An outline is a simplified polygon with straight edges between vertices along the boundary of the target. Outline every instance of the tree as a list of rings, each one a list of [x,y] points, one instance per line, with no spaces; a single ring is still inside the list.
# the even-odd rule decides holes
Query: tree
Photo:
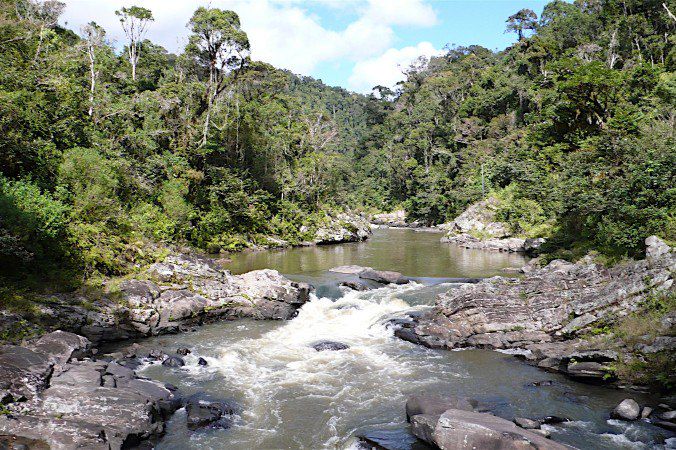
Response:
[[[89,104],[88,115],[92,118],[94,110],[94,99],[96,84],[96,80],[98,76],[98,72],[96,69],[96,65],[97,49],[101,47],[104,43],[105,37],[105,30],[94,22],[93,21],[88,24],[83,26],[81,30],[84,38],[85,49],[89,60],[90,76],[90,85]]]
[[[517,32],[519,41],[521,41],[524,37],[524,32],[527,30],[536,30],[537,26],[537,15],[531,9],[522,9],[507,19],[507,27],[506,32]]]
[[[209,77],[207,82],[206,97],[207,107],[201,146],[206,144],[210,124],[211,112],[214,103],[227,86],[226,80],[230,73],[234,73],[235,79],[247,63],[250,50],[250,45],[247,35],[241,28],[240,20],[237,14],[233,11],[200,7],[195,12],[187,25],[192,32],[186,51],[195,56],[200,63],[208,66]]]
[[[140,49],[139,45],[143,38],[150,24],[154,19],[150,10],[146,8],[135,6],[128,7],[124,7],[114,13],[119,17],[124,32],[128,40],[128,59],[132,68],[132,80],[136,81],[136,69],[140,54]]]

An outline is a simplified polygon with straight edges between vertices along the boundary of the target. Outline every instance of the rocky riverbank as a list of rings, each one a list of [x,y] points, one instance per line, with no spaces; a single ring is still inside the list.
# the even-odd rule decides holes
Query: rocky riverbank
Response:
[[[513,232],[508,224],[501,222],[497,219],[497,211],[501,202],[494,196],[473,204],[451,222],[437,226],[446,233],[441,242],[454,244],[464,248],[506,252],[535,253],[546,240],[542,238],[528,238],[513,236]]]
[[[162,262],[151,265],[148,269],[128,279],[111,281],[101,292],[84,291],[48,296],[36,303],[29,320],[19,314],[4,313],[0,318],[0,329],[4,335],[17,341],[23,336],[57,329],[70,331],[84,336],[95,344],[176,332],[184,330],[201,323],[247,317],[257,319],[290,319],[308,299],[311,288],[308,284],[292,282],[273,270],[259,270],[240,275],[232,275],[213,259],[184,254],[170,255]]]
[[[0,345],[0,448],[61,449],[87,448],[96,449],[149,448],[165,433],[166,423],[179,408],[185,408],[186,427],[194,432],[202,428],[228,428],[239,411],[238,405],[231,400],[215,399],[200,393],[184,398],[174,386],[138,376],[134,369],[140,362],[161,363],[169,367],[176,365],[166,363],[183,359],[160,354],[142,355],[130,354],[96,358],[97,351],[85,337],[57,330],[22,346]]]
[[[609,268],[596,264],[590,256],[575,264],[560,260],[553,261],[543,268],[529,270],[523,278],[494,277],[475,284],[465,284],[440,295],[431,311],[406,321],[399,321],[395,334],[403,339],[429,347],[450,349],[468,347],[516,350],[530,362],[544,369],[560,372],[575,378],[588,381],[651,382],[674,386],[674,351],[676,347],[676,311],[674,307],[674,272],[676,268],[676,252],[657,237],[646,239],[647,256],[645,260],[628,262]]]

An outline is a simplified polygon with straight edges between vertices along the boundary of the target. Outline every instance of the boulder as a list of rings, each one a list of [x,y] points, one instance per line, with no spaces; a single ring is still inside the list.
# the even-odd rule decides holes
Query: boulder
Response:
[[[0,401],[4,403],[26,399],[31,399],[47,387],[47,382],[52,373],[54,364],[52,358],[46,355],[24,347],[3,344],[0,348]]]
[[[412,417],[412,430],[416,436],[434,445],[443,450],[474,449],[518,449],[559,450],[568,449],[569,447],[549,440],[537,433],[517,427],[514,423],[489,414],[453,409],[449,409],[439,416],[435,424],[434,415],[424,415],[419,420],[417,415]]]
[[[615,407],[611,413],[611,418],[630,421],[636,420],[638,417],[639,419],[641,409],[639,405],[635,400],[631,399],[624,399],[620,404]]]
[[[201,357],[199,357],[198,361],[198,365],[203,366],[207,366],[208,364],[207,360]]]
[[[406,404],[406,413],[407,421],[410,421],[411,417],[418,415],[427,415],[438,416],[449,409],[457,409],[469,411],[474,411],[479,403],[474,399],[459,396],[431,394],[419,394],[408,397]]]
[[[369,268],[359,273],[359,278],[366,279],[378,282],[384,284],[407,284],[410,280],[402,275],[401,273],[392,271],[382,271],[371,269]]]
[[[234,419],[234,415],[239,412],[239,406],[232,400],[224,400],[214,398],[204,393],[197,393],[187,398],[184,403],[187,415],[187,425],[190,430],[195,430],[206,427],[211,428],[229,428],[232,424]]]
[[[651,236],[645,239],[646,251],[646,257],[649,259],[658,259],[663,256],[669,253],[671,250],[670,246],[657,236]]]
[[[335,244],[349,242],[358,242],[367,239],[371,233],[371,227],[368,221],[364,218],[360,216],[340,213],[335,217],[327,217],[325,223],[319,226],[315,233],[313,243],[320,245]]]
[[[175,367],[173,368],[185,366],[185,361],[181,358],[177,356],[170,356],[162,362],[162,365],[168,367]]]
[[[178,355],[185,356],[191,353],[190,349],[186,348],[178,348],[176,352]]]
[[[348,345],[343,343],[332,341],[322,341],[311,345],[312,348],[319,352],[324,351],[335,351],[348,349],[349,347]]]
[[[339,283],[339,285],[356,291],[366,291],[370,289],[368,286],[362,283],[356,282],[344,281]]]
[[[516,425],[522,428],[527,429],[538,429],[542,426],[541,425],[540,421],[526,418],[522,418],[518,417],[513,420],[513,421]]]

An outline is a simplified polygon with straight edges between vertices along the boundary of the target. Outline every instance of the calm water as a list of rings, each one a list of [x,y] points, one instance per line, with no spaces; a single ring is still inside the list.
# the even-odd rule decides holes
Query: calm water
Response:
[[[167,435],[159,445],[160,449],[344,449],[354,447],[354,435],[373,433],[389,437],[392,448],[422,448],[408,435],[404,409],[406,397],[413,393],[436,392],[475,397],[501,417],[559,415],[574,419],[564,427],[548,427],[554,439],[585,449],[659,448],[669,433],[641,421],[629,424],[607,420],[608,411],[630,394],[621,391],[587,386],[528,366],[512,356],[490,351],[472,350],[453,352],[427,349],[396,339],[385,325],[386,319],[411,308],[428,308],[438,293],[455,287],[443,278],[489,276],[500,273],[501,267],[522,265],[524,261],[520,256],[460,250],[438,242],[441,235],[404,230],[377,230],[372,239],[364,243],[237,255],[230,270],[240,272],[266,267],[274,268],[292,278],[310,281],[317,287],[317,293],[293,321],[282,322],[236,321],[205,326],[193,333],[159,337],[139,342],[146,348],[162,348],[170,354],[184,345],[192,349],[184,368],[172,369],[156,365],[146,366],[141,373],[176,385],[187,394],[203,390],[217,397],[234,398],[244,407],[234,428],[190,433],[185,429],[183,412],[179,411],[171,421]],[[330,267],[347,264],[358,264],[399,271],[418,280],[406,286],[384,287],[366,292],[341,291],[336,284],[349,276],[326,272]],[[308,346],[324,338],[349,344],[348,350],[317,352]],[[555,380],[553,386],[534,388],[526,385],[537,380]],[[632,395],[640,403],[656,403],[658,399]],[[200,355],[209,361],[208,368],[195,364]]]

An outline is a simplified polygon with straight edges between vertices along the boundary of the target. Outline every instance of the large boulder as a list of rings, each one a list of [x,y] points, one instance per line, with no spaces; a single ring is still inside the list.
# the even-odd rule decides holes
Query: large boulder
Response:
[[[625,353],[627,344],[615,336],[616,342],[610,342],[607,336],[592,336],[597,328],[635,311],[650,292],[668,291],[674,287],[673,268],[676,264],[676,253],[672,249],[646,260],[628,262],[609,268],[596,264],[592,258],[586,257],[576,263],[556,259],[544,267],[533,267],[521,278],[493,277],[474,284],[458,285],[439,295],[434,308],[413,320],[416,324],[404,324],[394,334],[402,339],[435,348],[476,347],[494,349],[526,349],[522,353],[528,361],[546,370],[557,371],[584,381],[604,382],[613,381],[613,368],[620,354]],[[667,314],[661,322],[655,324],[654,334],[640,337],[641,343],[632,347],[631,351],[664,352],[674,348],[672,332],[676,316]],[[652,247],[661,248],[660,243],[652,242]]]
[[[379,283],[386,284],[407,284],[410,280],[406,277],[401,274],[402,273],[391,271],[383,271],[367,268],[367,269],[359,273],[359,278],[375,281]]]
[[[489,414],[453,409],[449,409],[439,416],[429,415],[418,415],[412,417],[412,431],[418,437],[434,445],[443,450],[478,449],[521,450],[527,449],[540,450],[564,450],[570,447],[549,440],[541,435],[528,430],[517,427],[514,423]]]
[[[36,442],[35,448],[70,448],[115,449],[135,447],[148,440],[155,440],[163,433],[165,421],[180,405],[175,394],[159,382],[138,378],[133,370],[114,362],[74,359],[73,343],[87,344],[85,339],[57,333],[33,343],[34,349],[43,349],[48,353],[41,353],[21,347],[11,348],[12,354],[20,358],[11,361],[14,368],[17,361],[22,361],[27,369],[39,365],[43,370],[36,372],[25,372],[14,380],[14,392],[28,392],[32,395],[17,396],[13,394],[6,406],[11,414],[0,416],[0,435],[10,436],[16,442],[25,441]],[[40,381],[39,388],[34,387],[36,378]],[[0,368],[11,367],[0,363]]]
[[[406,420],[410,422],[411,417],[418,415],[429,415],[438,416],[449,409],[457,409],[469,411],[474,411],[478,404],[475,399],[450,395],[426,394],[419,394],[408,397],[406,404]]]
[[[638,419],[640,416],[641,409],[639,405],[635,400],[631,399],[624,399],[620,404],[615,407],[611,413],[611,417],[617,419],[631,421]]]
[[[362,216],[342,213],[334,217],[327,216],[325,221],[315,232],[313,243],[320,245],[335,244],[349,242],[358,242],[367,239],[371,233],[371,227],[369,222]]]

